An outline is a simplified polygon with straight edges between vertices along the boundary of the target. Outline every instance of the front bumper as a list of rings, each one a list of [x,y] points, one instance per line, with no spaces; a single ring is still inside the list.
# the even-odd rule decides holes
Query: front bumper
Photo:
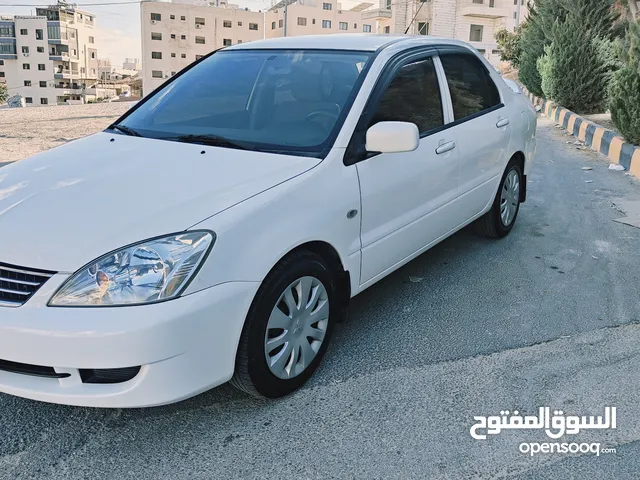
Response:
[[[46,378],[0,370],[0,392],[48,402],[82,406],[127,408],[160,405],[180,401],[228,381],[233,375],[236,352],[245,317],[259,284],[254,282],[233,282],[220,285],[170,301],[145,306],[77,308],[47,307],[46,303],[52,292],[66,279],[66,275],[55,275],[27,304],[17,308],[0,307],[0,360],[54,368],[56,373],[69,373],[65,378]],[[106,384],[84,383],[78,369],[119,369],[139,366],[141,371],[132,379],[122,383]]]

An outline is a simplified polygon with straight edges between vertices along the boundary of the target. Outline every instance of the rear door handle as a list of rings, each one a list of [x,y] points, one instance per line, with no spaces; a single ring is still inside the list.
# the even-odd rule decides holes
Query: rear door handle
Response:
[[[509,125],[510,121],[508,118],[502,118],[496,123],[496,127],[499,128],[501,128],[506,126]]]
[[[450,141],[442,144],[436,149],[436,154],[440,155],[450,151],[456,148],[456,145],[454,141]]]

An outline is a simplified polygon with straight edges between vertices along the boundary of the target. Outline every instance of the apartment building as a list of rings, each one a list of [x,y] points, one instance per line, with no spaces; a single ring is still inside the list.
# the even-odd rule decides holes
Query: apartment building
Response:
[[[143,91],[145,95],[160,85],[167,79],[200,57],[222,47],[264,38],[264,14],[240,8],[222,1],[213,2],[195,1],[174,1],[170,3],[165,2],[145,1],[141,3]]]
[[[376,21],[363,20],[363,10],[370,8],[374,4],[364,2],[356,5],[349,9],[345,9],[342,4],[334,0],[300,0],[293,2],[289,0],[282,0],[271,8],[266,14],[266,38],[270,38],[286,36],[315,35],[337,33],[376,33],[377,29]]]
[[[95,16],[71,5],[61,4],[36,9],[35,16],[0,17],[0,80],[6,84],[10,96],[19,95],[23,97],[26,106],[32,106],[80,103],[95,97],[95,92],[88,88],[98,79],[98,62],[95,35]]]
[[[381,0],[377,8],[363,12],[363,18],[368,17],[378,21],[378,33],[389,33],[402,34],[409,26],[408,34],[433,35],[456,39],[468,42],[478,49],[492,64],[497,65],[500,61],[500,52],[494,36],[497,31],[504,28],[512,30],[527,17],[528,11],[526,0]]]

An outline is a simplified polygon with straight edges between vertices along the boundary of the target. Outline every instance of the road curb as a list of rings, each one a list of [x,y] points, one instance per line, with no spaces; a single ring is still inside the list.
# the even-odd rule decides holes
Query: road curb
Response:
[[[553,102],[536,96],[523,87],[523,90],[533,104],[540,107],[542,112],[557,124],[562,126],[593,150],[603,154],[613,163],[619,164],[635,176],[640,178],[640,147],[629,143],[616,133],[588,120]]]

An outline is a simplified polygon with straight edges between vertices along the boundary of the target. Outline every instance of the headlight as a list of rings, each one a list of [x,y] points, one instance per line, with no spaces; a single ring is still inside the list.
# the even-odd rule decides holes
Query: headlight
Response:
[[[192,231],[146,241],[110,253],[85,266],[66,281],[49,302],[49,306],[110,306],[147,304],[174,298],[181,294],[204,260],[215,239],[213,233],[206,231]]]

